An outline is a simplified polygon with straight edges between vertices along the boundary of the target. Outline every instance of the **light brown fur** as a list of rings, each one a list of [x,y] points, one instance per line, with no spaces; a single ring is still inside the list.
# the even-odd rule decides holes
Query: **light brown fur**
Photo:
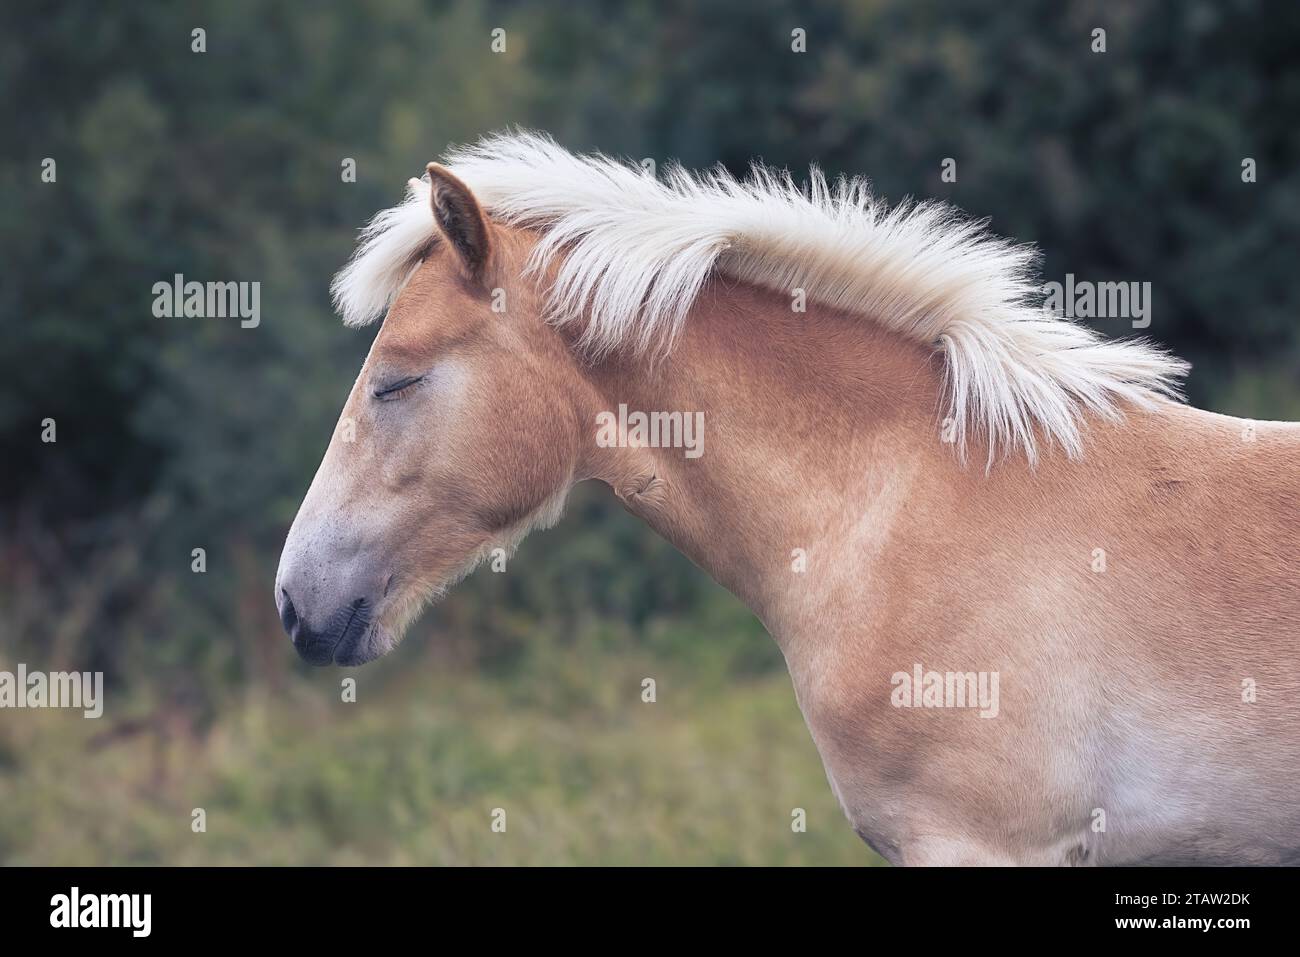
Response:
[[[490,256],[471,271],[452,243],[437,243],[397,297],[342,413],[356,424],[356,441],[333,440],[291,533],[277,584],[303,594],[301,615],[350,600],[352,582],[388,580],[362,660],[391,648],[422,603],[496,543],[508,547],[582,479],[602,481],[634,512],[753,609],[779,644],[832,787],[856,831],[891,861],[910,864],[1293,863],[1300,861],[1300,425],[1242,421],[1169,403],[1088,424],[1081,461],[1048,450],[1035,468],[1013,456],[986,473],[977,443],[966,466],[943,439],[941,359],[924,347],[827,306],[791,313],[787,297],[715,277],[697,298],[674,353],[655,364],[616,354],[593,365],[574,351],[572,334],[540,321],[546,277],[520,277],[534,234],[492,223]],[[706,452],[695,460],[672,448],[601,448],[594,442],[596,415],[619,406],[705,413]],[[999,672],[1001,700],[997,718],[962,709],[903,709],[891,705],[891,676],[919,664],[943,670]],[[451,362],[450,384],[385,402],[372,397],[376,382],[425,373]],[[493,290],[504,290],[505,312],[491,311]],[[806,571],[791,567],[796,549],[807,552]],[[1256,702],[1242,701],[1247,679],[1259,689]]]

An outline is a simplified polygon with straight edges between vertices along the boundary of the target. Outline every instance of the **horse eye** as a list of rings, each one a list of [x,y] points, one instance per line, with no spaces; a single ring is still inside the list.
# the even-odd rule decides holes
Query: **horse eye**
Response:
[[[391,400],[398,398],[425,378],[424,374],[404,378],[395,382],[374,389],[372,393],[376,399]]]

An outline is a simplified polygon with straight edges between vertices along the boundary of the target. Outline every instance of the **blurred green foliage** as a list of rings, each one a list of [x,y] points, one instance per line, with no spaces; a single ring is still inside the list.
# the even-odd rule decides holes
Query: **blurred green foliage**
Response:
[[[747,611],[593,488],[579,491],[562,526],[527,542],[505,575],[478,574],[427,617],[392,658],[365,670],[355,716],[336,713],[338,672],[307,673],[281,636],[270,593],[279,546],[375,330],[345,331],[330,315],[327,280],[350,253],[357,228],[445,147],[515,123],[547,130],[568,147],[743,171],[749,160],[870,175],[882,195],[941,197],[1044,249],[1044,275],[1153,282],[1153,336],[1194,362],[1191,398],[1221,411],[1264,418],[1300,418],[1300,336],[1292,278],[1299,213],[1300,5],[1287,1],[941,4],[916,0],[531,3],[397,0],[351,5],[234,2],[105,4],[87,1],[6,6],[0,16],[0,250],[0,665],[106,670],[115,702],[98,729],[53,714],[23,725],[0,713],[0,861],[859,862],[874,860],[839,819],[776,651]],[[252,331],[226,320],[154,319],[151,286],[179,272],[188,278],[262,282],[262,324]],[[521,806],[518,843],[493,845],[480,823],[492,803]],[[210,841],[187,841],[190,806],[214,810]],[[636,696],[641,674],[661,675],[667,689],[650,712]],[[791,838],[787,816],[794,805],[810,809],[810,834]],[[190,573],[191,548],[207,548],[208,573]],[[57,420],[57,445],[39,443],[43,418]],[[957,183],[939,180],[944,156],[958,160]],[[807,30],[807,54],[790,52],[793,28]],[[492,28],[507,30],[507,52],[490,52]],[[1090,51],[1095,26],[1107,28],[1107,53]],[[1258,162],[1258,183],[1240,180],[1245,156]],[[191,52],[193,28],[207,30],[207,53]],[[357,160],[357,183],[341,182],[343,158]],[[57,160],[57,182],[40,181],[43,158]]]

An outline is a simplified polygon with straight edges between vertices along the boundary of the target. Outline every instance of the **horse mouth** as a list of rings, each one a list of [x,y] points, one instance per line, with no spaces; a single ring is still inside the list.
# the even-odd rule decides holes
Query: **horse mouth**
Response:
[[[365,664],[389,653],[398,646],[409,624],[417,618],[423,607],[440,597],[447,587],[433,589],[433,594],[425,598],[404,587],[398,575],[391,574],[377,599],[357,599],[337,610],[320,631],[316,632],[298,627],[296,617],[285,626],[293,637],[293,644],[301,659],[311,665],[323,667],[331,665],[353,667]],[[282,616],[294,613],[282,611]]]
[[[363,664],[384,654],[390,646],[384,631],[376,621],[369,602],[359,599],[341,610],[335,615],[332,627],[319,634],[301,632],[295,636],[294,645],[301,658],[311,665],[320,666],[336,665],[351,666]]]
[[[389,650],[390,645],[379,625],[366,622],[359,627],[350,626],[340,638],[332,653],[333,663],[339,666],[359,666],[380,657]]]

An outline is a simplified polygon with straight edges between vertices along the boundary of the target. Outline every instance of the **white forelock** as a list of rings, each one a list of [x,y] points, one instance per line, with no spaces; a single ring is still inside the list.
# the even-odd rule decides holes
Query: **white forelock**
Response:
[[[756,165],[744,182],[720,168],[699,175],[672,165],[659,180],[637,166],[598,155],[575,156],[544,135],[520,132],[493,136],[449,154],[447,165],[471,188],[494,220],[538,230],[538,241],[528,267],[537,273],[560,253],[547,319],[558,324],[580,324],[579,346],[596,358],[616,349],[657,356],[671,351],[699,291],[714,271],[787,294],[802,288],[809,299],[865,318],[944,352],[953,438],[963,452],[972,432],[987,440],[990,460],[1001,450],[1019,448],[1033,461],[1044,437],[1075,457],[1081,454],[1080,419],[1087,412],[1114,418],[1125,403],[1148,407],[1159,394],[1175,397],[1187,364],[1142,340],[1113,340],[1042,309],[1034,247],[1010,243],[941,202],[905,203],[889,208],[872,196],[865,179],[841,179],[831,184],[813,167],[806,192],[787,174]],[[363,231],[358,251],[333,282],[334,302],[348,325],[366,324],[384,315],[435,234],[427,181],[411,180],[404,203],[379,213]]]

